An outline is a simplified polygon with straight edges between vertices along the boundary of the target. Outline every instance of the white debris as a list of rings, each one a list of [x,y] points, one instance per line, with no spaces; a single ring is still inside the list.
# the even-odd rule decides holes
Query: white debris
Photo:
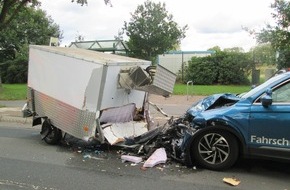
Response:
[[[158,164],[165,163],[166,163],[167,159],[167,157],[166,153],[165,148],[160,148],[156,150],[155,151],[145,162],[143,166],[144,167],[153,167]]]
[[[126,155],[122,155],[121,158],[121,159],[125,161],[129,161],[135,163],[139,163],[143,160],[142,159],[141,157]]]

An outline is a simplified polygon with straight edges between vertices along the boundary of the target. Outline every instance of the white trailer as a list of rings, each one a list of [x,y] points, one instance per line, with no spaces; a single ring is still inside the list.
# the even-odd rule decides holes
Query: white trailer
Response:
[[[49,144],[57,144],[66,133],[81,139],[88,140],[94,138],[102,142],[108,141],[112,144],[117,143],[123,140],[124,136],[136,136],[146,132],[150,127],[150,121],[147,120],[148,116],[148,107],[144,106],[148,100],[148,92],[164,96],[168,96],[172,92],[175,81],[176,75],[161,66],[153,67],[149,61],[131,58],[117,55],[109,54],[88,50],[63,47],[39,46],[31,45],[29,49],[28,88],[28,93],[27,106],[23,108],[24,116],[33,116],[33,126],[42,124],[41,136]]]

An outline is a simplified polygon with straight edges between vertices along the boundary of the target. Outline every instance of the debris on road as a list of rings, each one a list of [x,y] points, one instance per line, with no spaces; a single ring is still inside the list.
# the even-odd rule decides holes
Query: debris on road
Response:
[[[91,159],[100,160],[104,160],[104,158],[101,158],[93,156],[89,154],[87,154],[82,157],[85,159]]]
[[[225,178],[227,177],[223,178],[223,182],[224,182],[230,185],[235,186],[239,185],[240,184],[240,180],[239,180],[235,178]]]
[[[155,151],[148,159],[147,159],[143,165],[143,167],[154,167],[154,166],[162,163],[166,163],[167,159],[167,156],[164,148],[160,148],[156,150]]]
[[[128,155],[122,155],[121,157],[122,161],[127,161],[132,162],[136,164],[141,162],[142,160],[142,158],[140,157]]]

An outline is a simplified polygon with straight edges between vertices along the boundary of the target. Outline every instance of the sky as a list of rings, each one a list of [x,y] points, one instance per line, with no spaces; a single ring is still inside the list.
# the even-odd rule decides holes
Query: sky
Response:
[[[168,13],[173,15],[173,20],[181,27],[188,25],[188,29],[186,32],[186,36],[181,42],[180,47],[182,51],[204,51],[218,45],[221,49],[227,48],[240,47],[247,51],[256,45],[256,39],[243,29],[243,27],[259,30],[265,27],[267,23],[274,24],[272,14],[274,10],[270,6],[275,0],[150,0],[157,3],[160,2],[165,2]],[[61,42],[61,46],[66,46],[75,41],[76,36],[80,35],[83,36],[85,41],[96,40],[112,40],[124,26],[124,21],[129,22],[132,14],[136,10],[138,5],[144,4],[145,0],[111,0],[113,6],[105,5],[104,0],[88,0],[88,5],[81,6],[75,3],[71,3],[71,0],[59,0],[55,1],[49,0],[40,0],[41,4],[41,9],[46,11],[47,15],[50,16],[63,32],[64,37]],[[128,39],[125,35],[123,39]]]

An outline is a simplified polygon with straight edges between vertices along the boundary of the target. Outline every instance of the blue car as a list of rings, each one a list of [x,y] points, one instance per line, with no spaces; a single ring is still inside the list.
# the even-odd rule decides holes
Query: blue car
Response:
[[[240,95],[230,94],[216,94],[205,98],[193,104],[184,115],[176,120],[171,122],[165,133],[161,137],[163,146],[167,147],[172,157],[188,165],[196,164],[212,170],[223,170],[233,166],[239,157],[255,157],[290,160],[290,72],[285,72],[270,79],[246,93]],[[166,138],[171,140],[166,142]]]

